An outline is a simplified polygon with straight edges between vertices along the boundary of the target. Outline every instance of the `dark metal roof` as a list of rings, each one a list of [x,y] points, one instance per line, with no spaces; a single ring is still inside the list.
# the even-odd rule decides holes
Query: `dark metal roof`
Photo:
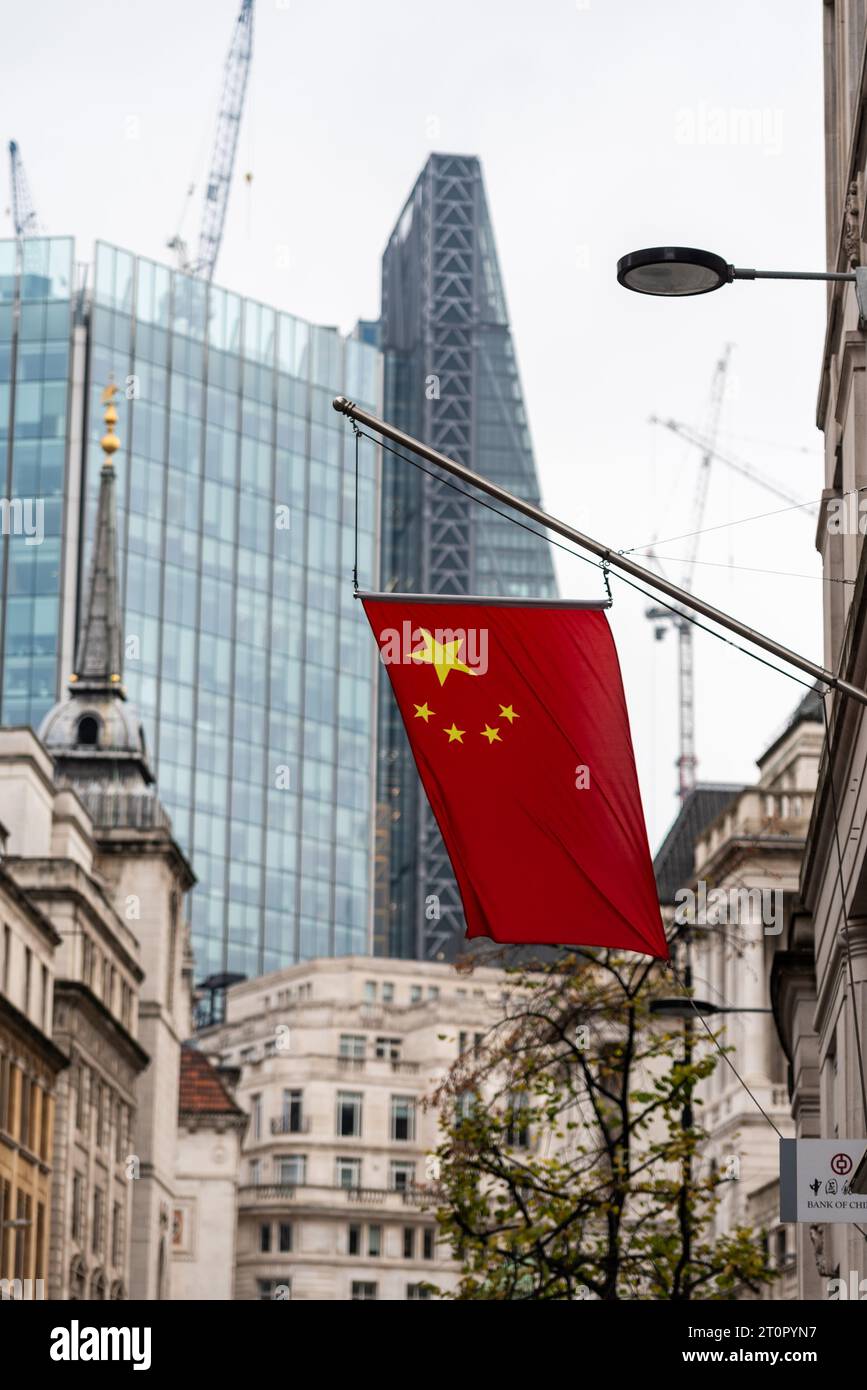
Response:
[[[693,875],[695,841],[743,788],[742,784],[720,784],[700,784],[689,793],[663,841],[654,859],[654,868],[661,905],[674,904],[676,891],[689,882]]]

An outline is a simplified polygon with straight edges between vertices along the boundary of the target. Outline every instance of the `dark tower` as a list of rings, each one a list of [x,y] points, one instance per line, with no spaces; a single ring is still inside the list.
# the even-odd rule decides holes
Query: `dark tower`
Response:
[[[385,357],[385,417],[440,451],[538,504],[539,487],[479,159],[440,154],[429,157],[394,228],[383,258],[381,344]],[[442,594],[483,594],[545,597],[557,594],[553,568],[546,543],[436,480],[383,453],[382,588]],[[461,950],[465,928],[459,895],[439,832],[422,791],[388,682],[381,682],[377,821],[379,866],[375,912],[375,948],[379,954],[448,960]]]

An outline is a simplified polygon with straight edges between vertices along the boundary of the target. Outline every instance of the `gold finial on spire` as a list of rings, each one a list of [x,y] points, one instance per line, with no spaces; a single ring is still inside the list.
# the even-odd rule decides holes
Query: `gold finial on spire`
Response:
[[[100,442],[105,456],[104,466],[112,466],[113,461],[112,456],[120,448],[120,442],[114,431],[114,427],[117,423],[118,417],[114,402],[114,398],[119,389],[112,379],[104,389],[101,396],[101,404],[105,406],[104,419],[107,429]]]

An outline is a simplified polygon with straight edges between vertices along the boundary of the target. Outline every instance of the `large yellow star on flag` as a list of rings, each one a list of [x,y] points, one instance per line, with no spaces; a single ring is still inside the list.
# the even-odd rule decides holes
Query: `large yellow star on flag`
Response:
[[[448,675],[454,670],[474,677],[477,673],[458,658],[458,652],[465,642],[463,637],[457,640],[443,643],[438,642],[431,632],[425,629],[420,629],[424,643],[410,653],[411,659],[420,663],[431,664],[434,668],[441,686],[443,686]]]
[[[466,731],[458,729],[453,721],[451,728],[442,729],[448,736],[449,743],[456,741],[463,743],[463,736]]]

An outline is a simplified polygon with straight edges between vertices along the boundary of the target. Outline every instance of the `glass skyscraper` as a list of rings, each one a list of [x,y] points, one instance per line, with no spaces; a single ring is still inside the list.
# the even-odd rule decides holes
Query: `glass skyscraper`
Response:
[[[92,267],[76,269],[71,240],[25,243],[24,273],[16,274],[15,243],[0,243],[0,421],[8,497],[45,498],[45,539],[38,545],[12,534],[3,536],[1,722],[39,724],[71,669],[76,620],[94,515],[100,459],[100,393],[111,376],[119,386],[119,547],[124,605],[125,679],[149,738],[160,792],[200,881],[192,896],[193,943],[199,977],[227,969],[255,975],[306,957],[369,951],[375,723],[375,646],[351,589],[355,513],[352,436],[330,406],[339,393],[381,410],[378,350],[108,245],[98,243]],[[358,571],[368,587],[377,581],[378,456],[368,448],[360,456]]]
[[[386,418],[446,454],[535,504],[539,502],[538,482],[480,163],[475,157],[435,154],[428,159],[397,221],[383,257],[380,344],[384,353]],[[556,585],[549,547],[538,537],[489,511],[437,480],[384,452],[381,559],[381,587],[399,592],[554,597]],[[375,944],[377,954],[450,960],[462,948],[465,926],[458,892],[436,823],[422,791],[390,686],[381,682],[378,780]]]

